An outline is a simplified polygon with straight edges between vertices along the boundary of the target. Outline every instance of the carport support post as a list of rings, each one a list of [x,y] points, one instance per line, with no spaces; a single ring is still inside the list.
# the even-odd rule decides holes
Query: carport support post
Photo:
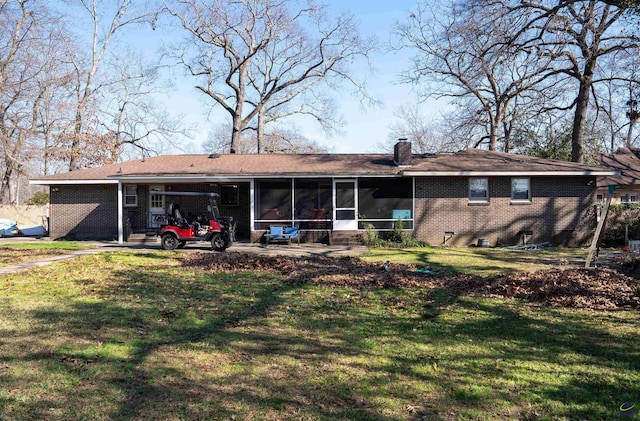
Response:
[[[123,197],[122,182],[118,181],[117,205],[118,209],[118,243],[122,245],[124,241],[123,236]]]
[[[600,238],[602,234],[603,228],[606,223],[606,220],[608,216],[608,212],[612,198],[614,190],[616,189],[616,185],[609,185],[608,190],[608,194],[607,199],[604,206],[602,215],[595,232],[592,241],[585,264],[585,268],[589,268],[594,255],[597,248],[600,242]]]

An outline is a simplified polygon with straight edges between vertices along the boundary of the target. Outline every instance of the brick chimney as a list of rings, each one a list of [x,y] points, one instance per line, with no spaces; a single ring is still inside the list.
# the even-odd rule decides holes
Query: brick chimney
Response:
[[[412,155],[411,142],[407,141],[405,138],[401,138],[394,146],[394,161],[397,166],[410,166],[412,161]]]

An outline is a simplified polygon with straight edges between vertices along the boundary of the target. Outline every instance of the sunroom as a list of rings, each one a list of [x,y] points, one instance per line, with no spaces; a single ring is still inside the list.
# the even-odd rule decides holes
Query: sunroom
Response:
[[[257,241],[272,225],[297,226],[306,241],[330,241],[333,234],[356,232],[371,227],[377,230],[392,230],[396,221],[401,220],[404,229],[413,229],[414,201],[414,178],[394,177],[356,177],[352,178],[321,177],[317,178],[294,178],[258,179],[254,181],[254,189],[252,240]]]

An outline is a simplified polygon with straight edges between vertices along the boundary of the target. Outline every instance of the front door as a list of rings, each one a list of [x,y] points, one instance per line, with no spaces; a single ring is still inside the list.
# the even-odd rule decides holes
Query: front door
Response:
[[[151,185],[149,191],[149,217],[148,226],[151,228],[158,228],[159,225],[154,223],[153,220],[154,215],[161,214],[165,214],[165,204],[164,195],[158,195],[153,192],[164,191],[164,185]]]
[[[356,213],[357,205],[356,184],[356,180],[334,180],[335,203],[334,206],[335,211],[333,229],[337,231],[346,230],[357,230],[357,217]]]

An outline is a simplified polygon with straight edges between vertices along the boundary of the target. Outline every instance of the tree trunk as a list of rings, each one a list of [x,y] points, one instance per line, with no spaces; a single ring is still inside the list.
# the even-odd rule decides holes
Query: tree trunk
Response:
[[[246,87],[246,80],[248,69],[249,61],[247,61],[240,65],[238,71],[238,80],[236,90],[236,102],[235,107],[231,113],[232,119],[232,132],[230,148],[230,153],[235,155],[236,149],[240,142],[240,136],[247,123],[243,117],[244,102]]]
[[[571,156],[572,162],[583,163],[584,159],[584,130],[586,123],[590,92],[591,84],[590,78],[584,77],[580,82],[579,93],[576,102],[576,106],[572,131],[572,152]]]
[[[632,145],[633,133],[634,125],[636,124],[637,120],[637,119],[630,118],[629,128],[628,131],[626,141],[626,147],[631,149]]]
[[[503,149],[505,153],[510,153],[511,147],[511,135],[513,127],[512,123],[508,123],[503,121],[504,141],[504,145]]]
[[[242,132],[242,119],[238,113],[233,116],[232,129],[232,133],[230,146],[229,153],[234,154],[236,153],[236,147],[239,143],[240,139],[240,136]]]
[[[262,153],[262,149],[264,133],[264,110],[265,109],[261,108],[258,113],[258,118],[256,135],[257,139],[257,152],[258,154]]]
[[[83,123],[82,119],[83,107],[79,105],[76,111],[74,130],[74,134],[70,148],[69,169],[70,172],[80,169],[79,149]]]
[[[489,145],[489,150],[492,151],[496,151],[497,149],[497,144],[499,124],[500,122],[497,117],[491,116],[490,121]]]
[[[576,100],[576,106],[572,131],[572,162],[580,163],[584,163],[584,134],[586,123],[591,89],[593,81],[593,77],[596,64],[596,57],[587,61],[582,77],[578,79],[580,84],[579,89],[578,96]]]
[[[11,204],[13,200],[11,189],[11,184],[13,169],[13,161],[9,161],[0,184],[0,203],[4,203]],[[5,202],[5,196],[7,200]]]

